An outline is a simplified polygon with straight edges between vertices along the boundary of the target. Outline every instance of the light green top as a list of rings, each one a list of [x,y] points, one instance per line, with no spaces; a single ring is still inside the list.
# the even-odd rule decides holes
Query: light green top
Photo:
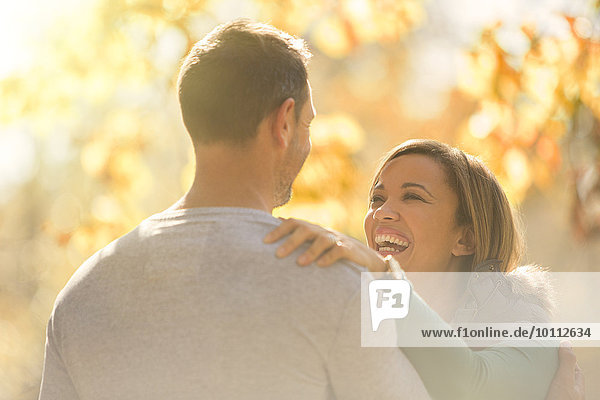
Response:
[[[455,347],[405,347],[401,349],[415,368],[433,399],[463,400],[474,399],[527,399],[532,400],[545,398],[551,381],[558,366],[558,353],[556,347],[490,347],[479,350],[470,349],[462,338],[444,339],[452,342]],[[397,320],[396,325],[399,332],[408,327],[433,325],[441,329],[451,329],[450,325],[445,322],[419,295],[412,291],[410,302],[410,312],[406,318]],[[521,299],[516,302],[509,302],[514,308],[515,320],[533,322],[539,317],[540,307],[536,304],[531,304]],[[492,309],[492,314],[499,311]]]

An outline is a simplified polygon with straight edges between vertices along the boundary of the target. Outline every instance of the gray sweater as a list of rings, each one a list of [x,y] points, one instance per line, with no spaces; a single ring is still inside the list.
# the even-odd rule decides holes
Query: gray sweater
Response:
[[[393,348],[360,348],[360,267],[343,261],[331,268],[297,267],[294,256],[278,260],[274,255],[277,244],[265,245],[261,239],[280,222],[264,211],[235,208],[196,208],[187,210],[165,211],[148,218],[132,231],[97,252],[79,268],[58,296],[47,329],[46,351],[40,399],[333,399],[420,399],[429,397],[417,374],[400,350]]]

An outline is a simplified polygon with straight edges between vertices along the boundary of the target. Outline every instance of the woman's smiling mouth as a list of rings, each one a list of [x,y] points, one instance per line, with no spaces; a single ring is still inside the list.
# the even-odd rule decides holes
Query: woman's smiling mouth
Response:
[[[395,254],[400,253],[406,250],[410,245],[409,239],[405,237],[398,232],[394,230],[387,228],[377,228],[374,237],[374,242],[376,246],[376,250],[382,255]]]

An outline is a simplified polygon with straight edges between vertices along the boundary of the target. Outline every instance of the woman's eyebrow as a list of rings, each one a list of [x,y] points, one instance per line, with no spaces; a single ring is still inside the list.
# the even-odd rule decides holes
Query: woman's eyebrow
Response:
[[[384,189],[384,187],[383,183],[380,182],[376,184],[373,188],[373,190],[377,190]]]
[[[416,187],[420,188],[430,195],[431,197],[435,199],[435,195],[434,197],[423,185],[417,183],[411,182],[406,182],[400,187],[405,188],[412,187]]]

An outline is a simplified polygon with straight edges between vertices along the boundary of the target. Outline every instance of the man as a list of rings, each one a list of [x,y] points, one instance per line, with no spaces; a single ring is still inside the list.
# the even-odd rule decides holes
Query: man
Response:
[[[186,195],[168,209],[143,221],[137,228],[97,252],[80,267],[57,298],[47,329],[46,352],[40,399],[270,399],[303,399],[428,398],[415,370],[396,348],[360,348],[360,268],[345,262],[331,268],[297,268],[293,258],[276,259],[274,245],[265,245],[261,239],[280,222],[271,215],[272,209],[289,201],[293,182],[310,150],[309,125],[315,114],[305,66],[310,55],[304,42],[264,24],[237,21],[218,27],[195,45],[182,66],[178,84],[182,117],[194,145],[197,167],[194,183]]]

